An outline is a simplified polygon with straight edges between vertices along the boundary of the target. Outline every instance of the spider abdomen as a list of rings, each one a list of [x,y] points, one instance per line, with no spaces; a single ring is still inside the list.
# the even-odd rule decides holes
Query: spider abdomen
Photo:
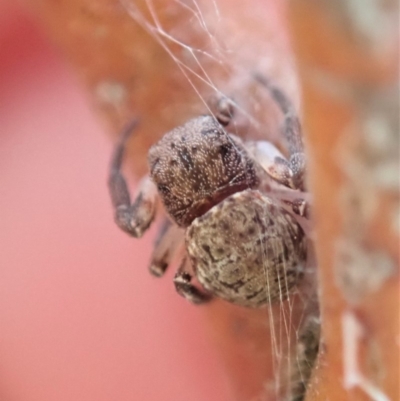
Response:
[[[243,306],[256,307],[287,298],[290,291],[300,279],[305,266],[307,254],[306,239],[304,232],[293,216],[276,202],[255,190],[246,190],[230,196],[200,217],[194,220],[186,232],[186,242],[187,250],[199,281],[209,292],[226,300]]]

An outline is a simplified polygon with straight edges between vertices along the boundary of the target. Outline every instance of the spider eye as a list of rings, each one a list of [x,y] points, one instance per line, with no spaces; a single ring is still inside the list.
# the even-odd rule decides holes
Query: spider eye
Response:
[[[156,168],[160,161],[160,158],[157,158],[151,163],[150,168],[151,174],[153,174]]]
[[[158,191],[163,194],[169,194],[171,192],[168,186],[164,184],[158,184],[157,187]]]
[[[224,158],[229,152],[230,149],[229,145],[225,144],[219,146],[219,151],[220,155]]]

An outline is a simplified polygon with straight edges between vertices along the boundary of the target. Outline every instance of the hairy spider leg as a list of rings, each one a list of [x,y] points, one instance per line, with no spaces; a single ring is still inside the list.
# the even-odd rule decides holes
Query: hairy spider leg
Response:
[[[194,304],[203,304],[213,299],[212,295],[201,290],[195,286],[191,283],[192,275],[188,271],[191,267],[189,260],[185,257],[182,262],[174,278],[174,283],[177,293],[182,296],[189,301]]]
[[[254,74],[254,78],[264,87],[268,90],[272,98],[276,103],[284,115],[284,119],[281,130],[284,136],[288,146],[289,156],[289,161],[278,156],[275,159],[275,163],[277,164],[276,175],[272,177],[278,181],[284,183],[289,175],[291,178],[290,187],[296,189],[304,189],[305,163],[305,159],[301,125],[293,106],[289,99],[281,89],[265,77],[259,74]]]
[[[165,219],[162,223],[155,241],[154,248],[149,268],[151,274],[157,277],[162,277],[171,263],[179,248],[184,246],[184,241],[183,230],[176,225],[172,223],[169,219]]]
[[[296,350],[296,356],[293,365],[291,381],[290,397],[290,401],[303,401],[307,391],[307,387],[314,367],[317,362],[317,360],[320,344],[321,332],[320,334],[321,324],[320,320],[317,316],[309,315],[300,328]]]
[[[139,239],[150,225],[154,218],[156,212],[158,195],[156,187],[148,176],[144,177],[139,184],[136,196],[132,204],[126,180],[121,171],[126,142],[137,126],[137,120],[134,120],[123,130],[120,141],[116,145],[112,158],[109,173],[108,187],[114,210],[114,218],[117,225],[125,232]]]

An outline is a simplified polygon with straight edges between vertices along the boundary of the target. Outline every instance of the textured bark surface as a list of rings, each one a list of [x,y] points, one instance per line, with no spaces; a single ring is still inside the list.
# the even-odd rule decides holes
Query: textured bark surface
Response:
[[[363,375],[373,387],[395,399],[399,374],[398,345],[398,223],[399,219],[397,161],[396,83],[397,63],[395,22],[389,18],[377,0],[369,2],[371,20],[357,20],[361,10],[345,8],[344,2],[292,0],[289,7],[290,22],[304,90],[304,113],[307,130],[311,185],[315,195],[315,212],[317,223],[317,251],[321,269],[321,295],[323,318],[324,352],[315,375],[310,399],[367,399],[359,384],[360,378],[344,372],[343,340],[355,333],[344,332],[343,322],[359,324],[363,332],[357,357]],[[88,87],[96,109],[104,116],[115,138],[125,122],[134,116],[140,117],[141,126],[130,147],[133,170],[139,175],[145,173],[147,148],[166,131],[204,110],[204,106],[180,67],[162,47],[116,0],[91,1],[87,0],[31,0],[32,6],[55,41],[62,47]],[[244,1],[218,1],[221,19],[213,22],[233,52],[224,58],[223,68],[211,58],[197,54],[220,90],[250,99],[254,89],[242,72],[252,68],[272,75],[284,83],[290,94],[294,92],[287,73],[290,67],[281,2]],[[265,311],[250,311],[217,302],[205,309],[211,333],[225,362],[235,400],[252,400],[264,393],[273,378],[270,332]],[[192,21],[190,12],[167,1],[155,1],[159,18],[165,30],[192,47],[206,48],[208,40]],[[186,71],[205,98],[213,93],[191,52],[177,43],[168,42],[169,51],[180,59],[186,55],[185,64],[199,74],[200,80]],[[139,9],[150,19],[146,1],[136,1]],[[209,13],[207,6],[200,2],[203,13]],[[377,29],[375,18],[380,18],[381,29]]]
[[[290,4],[290,19],[303,88],[304,111],[310,167],[310,182],[314,193],[321,302],[323,321],[324,352],[317,370],[309,400],[368,400],[394,400],[399,398],[399,269],[399,205],[398,46],[398,9],[395,1],[346,2],[292,0]],[[353,339],[358,345],[358,351],[352,343]]]

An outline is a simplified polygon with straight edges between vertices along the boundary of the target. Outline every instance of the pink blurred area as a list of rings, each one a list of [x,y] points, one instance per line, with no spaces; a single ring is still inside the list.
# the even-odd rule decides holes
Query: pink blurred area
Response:
[[[154,279],[147,273],[147,265],[154,231],[140,241],[129,238],[115,227],[106,186],[107,168],[112,145],[90,108],[84,91],[65,62],[26,12],[3,0],[0,4],[0,333],[0,401],[115,401],[135,400],[208,401],[228,399],[224,376],[218,360],[207,340],[202,324],[202,310],[188,304],[174,292],[170,271],[165,279]]]

